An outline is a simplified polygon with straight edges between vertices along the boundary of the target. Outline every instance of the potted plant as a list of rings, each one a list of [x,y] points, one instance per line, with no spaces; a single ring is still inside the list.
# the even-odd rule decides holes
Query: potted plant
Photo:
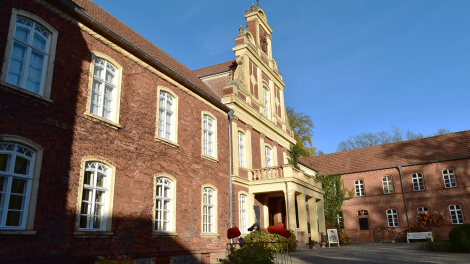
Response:
[[[315,248],[316,244],[317,246],[317,241],[313,240],[310,240],[309,245],[310,243],[311,248]]]
[[[326,241],[323,239],[321,240],[322,248],[326,248],[326,247],[325,244],[326,246]]]

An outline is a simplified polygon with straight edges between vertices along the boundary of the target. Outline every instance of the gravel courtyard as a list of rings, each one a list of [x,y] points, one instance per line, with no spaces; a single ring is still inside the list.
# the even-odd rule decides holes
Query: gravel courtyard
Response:
[[[351,244],[346,246],[330,248],[301,251],[292,253],[292,264],[312,263],[331,264],[360,263],[397,263],[401,264],[410,263],[434,263],[438,264],[442,263],[465,264],[470,263],[470,254],[427,251],[418,248],[419,243],[381,243],[361,243],[359,244]]]

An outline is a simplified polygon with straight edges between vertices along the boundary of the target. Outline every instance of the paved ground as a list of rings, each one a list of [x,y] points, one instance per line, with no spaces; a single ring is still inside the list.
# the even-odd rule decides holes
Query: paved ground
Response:
[[[416,263],[434,263],[438,264],[443,263],[462,264],[466,264],[470,263],[470,254],[428,251],[419,249],[419,243],[366,243],[352,244],[346,246],[330,248],[301,251],[292,253],[292,264],[318,263],[321,264],[371,263],[397,263],[401,264]]]

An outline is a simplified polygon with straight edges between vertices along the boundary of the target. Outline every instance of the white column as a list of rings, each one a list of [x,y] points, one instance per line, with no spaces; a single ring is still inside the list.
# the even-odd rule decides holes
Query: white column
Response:
[[[251,227],[251,225],[255,223],[255,216],[253,207],[254,205],[254,200],[255,194],[248,194],[246,213],[247,219],[247,228]]]
[[[263,216],[264,222],[263,220],[264,228],[268,228],[269,226],[269,206],[268,201],[269,203],[269,197],[265,197],[263,200],[263,210],[264,218]]]
[[[321,233],[322,231],[325,236],[326,234],[325,220],[324,211],[324,201],[322,198],[317,204],[318,215],[319,229]]]
[[[299,230],[303,232],[304,232],[304,242],[308,244],[308,230],[307,219],[306,202],[306,198],[305,194],[298,194],[300,195],[296,196],[298,209],[299,225]]]
[[[316,198],[310,198],[309,200],[308,198],[309,211],[309,215],[311,234],[311,239],[316,241],[319,242],[318,224],[317,220],[316,203]]]
[[[284,191],[286,199],[286,216],[288,223],[288,225],[286,225],[287,229],[293,230],[297,236],[297,230],[296,225],[297,219],[296,221],[295,204],[295,190],[294,190],[289,189],[287,195],[285,191]]]

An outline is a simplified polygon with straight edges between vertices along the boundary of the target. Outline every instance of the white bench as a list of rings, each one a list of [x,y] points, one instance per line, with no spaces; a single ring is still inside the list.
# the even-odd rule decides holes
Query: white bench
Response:
[[[433,241],[433,237],[432,232],[410,232],[408,233],[407,234],[407,242],[410,243],[409,240],[412,239],[431,239],[432,243]]]

